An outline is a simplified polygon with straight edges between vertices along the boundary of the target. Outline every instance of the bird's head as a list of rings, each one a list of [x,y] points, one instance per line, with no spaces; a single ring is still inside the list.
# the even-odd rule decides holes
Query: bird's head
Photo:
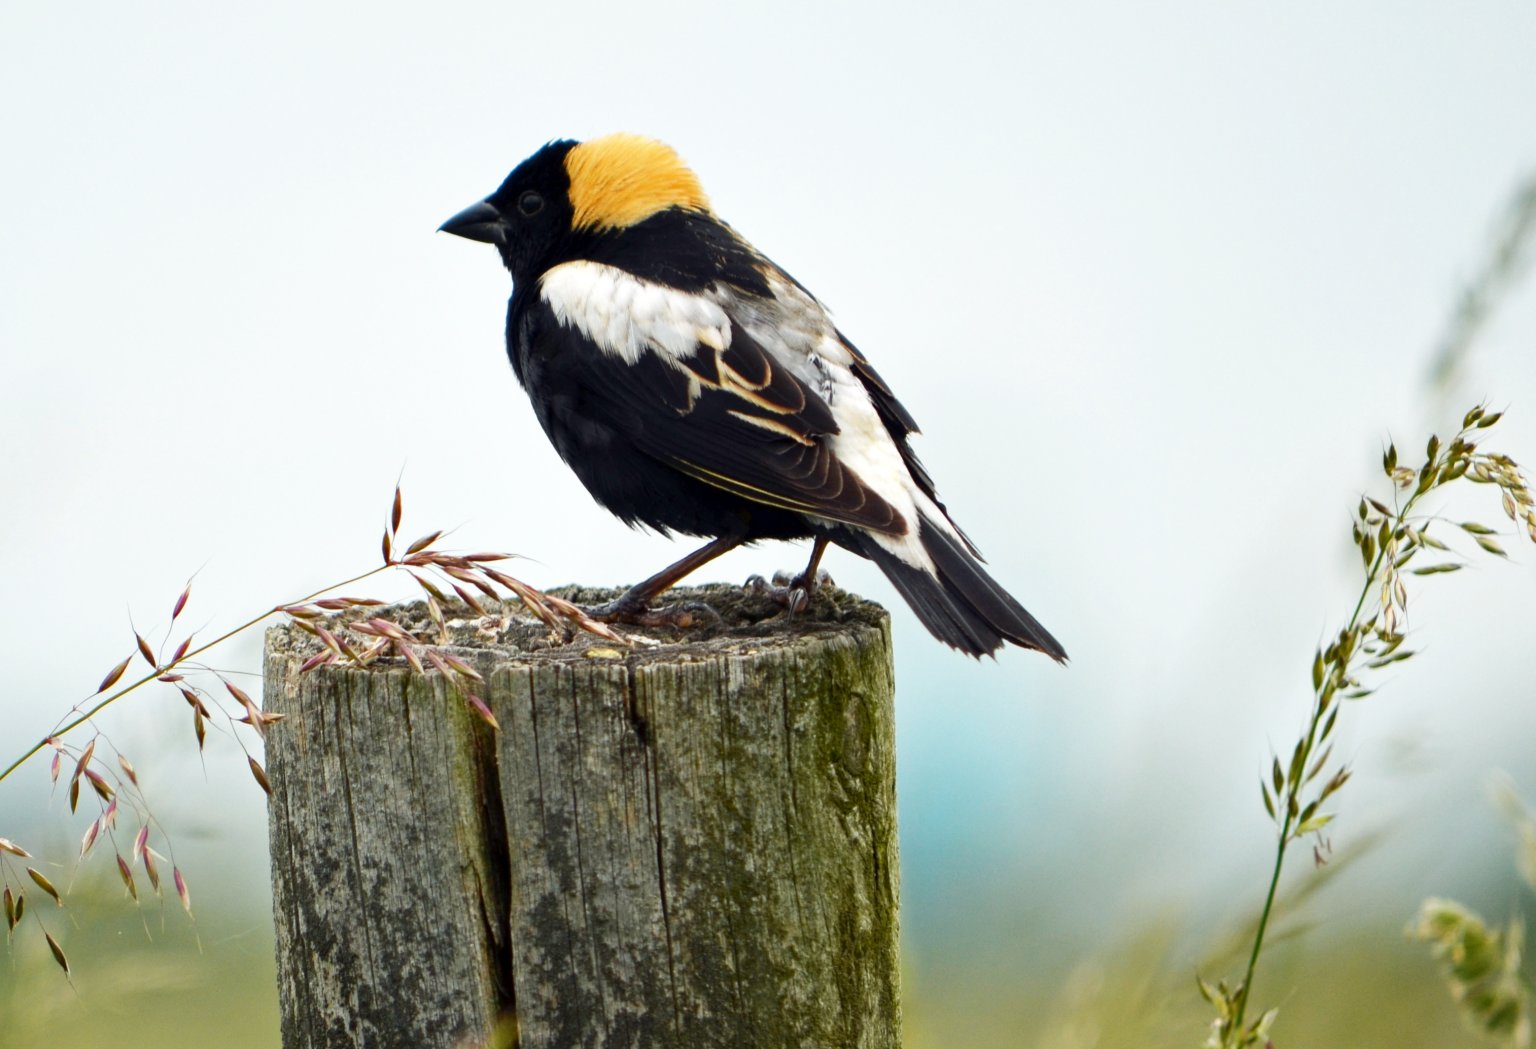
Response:
[[[710,206],[697,178],[668,145],[641,136],[620,133],[580,143],[568,140],[551,142],[517,166],[492,195],[453,216],[439,228],[443,231],[496,245],[516,281],[534,277],[558,261],[581,256],[581,246],[593,239],[620,235],[660,213],[676,208],[710,214]]]

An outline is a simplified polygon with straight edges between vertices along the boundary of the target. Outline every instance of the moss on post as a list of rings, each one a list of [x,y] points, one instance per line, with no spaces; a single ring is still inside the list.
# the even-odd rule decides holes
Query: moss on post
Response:
[[[279,628],[268,635],[266,703],[288,717],[269,738],[273,872],[285,1046],[487,1044],[494,1036],[526,1049],[578,1046],[831,1046],[885,1049],[899,1045],[896,843],[889,622],[878,607],[832,590],[810,615],[787,622],[731,587],[678,594],[711,604],[723,622],[682,634],[654,631],[626,649],[593,638],[551,639],[543,628],[501,613],[452,623],[452,652],[478,667],[501,732],[492,732],[436,674],[414,677],[401,668],[296,672],[313,645],[307,636]],[[433,636],[418,605],[388,615],[422,637]]]

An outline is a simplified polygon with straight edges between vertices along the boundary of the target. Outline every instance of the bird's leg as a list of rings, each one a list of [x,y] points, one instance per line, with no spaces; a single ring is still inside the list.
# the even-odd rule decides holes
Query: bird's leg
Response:
[[[632,587],[615,600],[588,610],[590,616],[604,622],[624,622],[642,625],[686,625],[675,612],[687,613],[704,610],[704,606],[683,606],[678,610],[650,610],[651,601],[695,570],[743,543],[743,537],[723,536],[692,552],[661,571]]]
[[[819,536],[814,539],[812,551],[806,568],[803,573],[792,582],[792,588],[804,590],[808,598],[813,595],[820,580],[818,570],[820,562],[829,543],[828,539],[823,536]]]
[[[789,615],[794,615],[808,607],[825,574],[817,570],[829,542],[826,537],[818,536],[814,540],[810,559],[804,571],[793,579],[784,574],[776,574],[771,587],[761,576],[750,577],[747,585],[753,590],[784,606]]]

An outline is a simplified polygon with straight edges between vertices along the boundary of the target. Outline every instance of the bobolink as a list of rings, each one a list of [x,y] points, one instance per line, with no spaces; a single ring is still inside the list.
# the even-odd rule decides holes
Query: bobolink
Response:
[[[446,221],[441,230],[495,245],[514,281],[507,322],[508,356],[546,434],[595,499],[629,524],[711,538],[707,545],[627,592],[605,611],[615,619],[644,612],[655,597],[700,565],[742,543],[765,539],[814,539],[810,564],[786,592],[791,609],[815,591],[820,557],[829,542],[875,561],[935,637],[975,657],[1011,643],[1065,660],[1060,644],[982,569],[976,548],[952,521],[907,440],[918,426],[813,295],[716,217],[697,179],[669,146],[640,136],[617,134],[586,142],[554,141],[517,166],[494,193]]]

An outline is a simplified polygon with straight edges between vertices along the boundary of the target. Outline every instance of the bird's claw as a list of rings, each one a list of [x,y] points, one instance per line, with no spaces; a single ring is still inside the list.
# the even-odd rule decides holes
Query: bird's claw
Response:
[[[788,589],[785,600],[786,615],[791,618],[807,609],[810,603],[810,595],[805,588],[793,587]]]
[[[784,608],[786,617],[790,618],[808,610],[817,588],[833,584],[830,575],[823,570],[818,572],[814,581],[807,580],[804,574],[796,575],[783,571],[774,572],[771,583],[758,573],[751,576],[745,581],[745,588],[755,596],[766,598]]]

